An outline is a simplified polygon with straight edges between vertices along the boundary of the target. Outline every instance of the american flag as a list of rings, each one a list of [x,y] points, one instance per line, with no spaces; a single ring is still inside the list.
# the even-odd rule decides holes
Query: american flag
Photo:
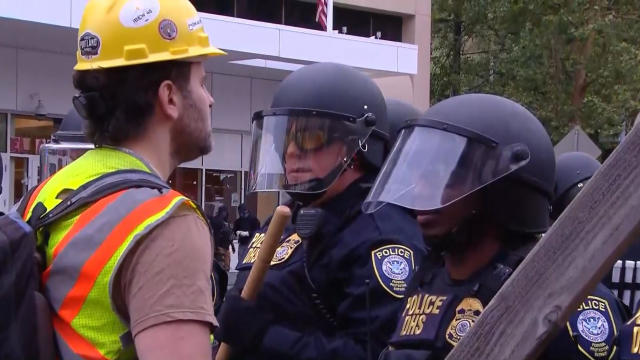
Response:
[[[327,29],[327,0],[317,0],[317,2],[316,23],[317,21],[326,32]]]

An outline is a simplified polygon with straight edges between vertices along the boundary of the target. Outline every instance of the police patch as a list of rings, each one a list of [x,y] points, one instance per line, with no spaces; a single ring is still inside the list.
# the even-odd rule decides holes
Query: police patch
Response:
[[[412,250],[402,245],[388,245],[373,250],[371,254],[374,269],[377,279],[384,289],[392,295],[399,298],[403,297],[410,279],[413,274],[415,264]]]
[[[439,336],[442,322],[446,317],[448,313],[448,309],[455,300],[455,296],[431,294],[420,290],[419,292],[405,297],[404,302],[404,310],[401,315],[390,343],[397,345],[405,345],[409,347],[418,346],[422,346],[436,342]]]
[[[264,233],[256,233],[248,246],[247,253],[242,262],[242,264],[253,264],[257,258],[258,253],[262,243],[264,241],[265,235]]]
[[[476,298],[468,298],[463,299],[456,309],[454,318],[449,325],[446,335],[446,340],[454,346],[466,335],[482,313],[484,309],[482,303]]]
[[[293,234],[284,241],[280,245],[276,250],[271,262],[270,265],[274,265],[282,263],[286,261],[297,247],[302,241],[298,234]]]
[[[572,315],[567,324],[568,330],[576,342],[579,349],[588,359],[608,359],[614,350],[613,341],[617,333],[617,331],[611,310],[608,303],[605,299],[594,296],[588,296],[586,300],[578,307],[578,311]]]

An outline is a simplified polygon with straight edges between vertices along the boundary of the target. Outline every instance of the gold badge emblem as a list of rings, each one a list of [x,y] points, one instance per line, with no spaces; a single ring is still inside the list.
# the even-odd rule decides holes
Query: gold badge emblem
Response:
[[[286,261],[290,256],[296,248],[302,241],[298,234],[293,234],[280,244],[275,253],[270,265],[274,265],[282,263]]]
[[[484,308],[481,302],[476,298],[464,298],[456,309],[454,318],[450,324],[447,331],[446,338],[447,341],[455,347],[460,340],[460,339],[465,336],[481,314]]]

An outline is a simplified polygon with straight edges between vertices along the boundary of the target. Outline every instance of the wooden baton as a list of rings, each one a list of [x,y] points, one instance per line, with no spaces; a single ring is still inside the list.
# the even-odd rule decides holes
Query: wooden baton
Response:
[[[254,300],[259,292],[266,274],[285,228],[291,217],[291,212],[288,207],[281,205],[276,208],[263,241],[260,247],[257,258],[253,265],[241,294],[241,297],[246,300]],[[216,356],[216,360],[228,360],[230,357],[231,349],[228,344],[222,342]]]

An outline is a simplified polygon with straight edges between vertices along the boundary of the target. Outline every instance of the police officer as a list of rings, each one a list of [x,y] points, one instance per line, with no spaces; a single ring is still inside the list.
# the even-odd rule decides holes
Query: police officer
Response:
[[[618,345],[620,350],[619,359],[622,360],[640,360],[640,311],[624,325],[620,331],[618,342]]]
[[[383,205],[395,204],[415,210],[426,241],[431,246],[431,252],[411,282],[389,347],[380,357],[384,359],[443,359],[471,328],[495,294],[522,260],[538,238],[549,227],[549,210],[553,195],[555,164],[552,144],[541,123],[521,105],[499,96],[480,94],[469,94],[451,98],[434,105],[421,118],[405,124],[396,145],[364,204],[365,211],[369,212],[384,209]],[[580,358],[583,353],[589,358],[607,357],[615,351],[612,344],[616,329],[611,314],[613,305],[601,298],[589,298],[583,305],[577,323],[569,329],[575,343],[568,353],[559,354],[562,359]]]
[[[554,200],[552,206],[551,218],[555,221],[584,187],[586,183],[596,172],[601,166],[600,162],[585,153],[579,152],[569,152],[560,155],[557,159],[556,166],[556,178],[554,192]]]
[[[611,308],[611,317],[615,326],[608,330],[616,334],[618,329],[629,317],[628,308],[604,285],[600,282],[586,299],[578,306],[578,311],[571,316],[567,324],[568,331],[562,331],[551,344],[545,353],[544,359],[564,359],[572,351],[583,349],[587,347],[591,348],[585,336],[580,336],[580,329],[577,324],[582,323],[584,331],[585,318],[588,322],[587,314],[595,308],[597,312],[602,303]],[[579,152],[569,152],[558,156],[556,163],[556,175],[554,191],[554,199],[552,205],[551,219],[555,221],[584,187],[587,182],[601,166],[597,160],[587,154]],[[606,352],[602,351],[596,352],[594,346],[592,351],[586,351],[594,358],[601,358],[618,355],[613,349]],[[571,340],[576,341],[578,345],[577,350]],[[570,358],[582,358],[576,354]]]
[[[556,199],[553,205],[552,217],[554,221],[578,194],[587,182],[601,166],[600,162],[587,154],[579,152],[569,152],[559,156],[557,160]],[[640,260],[640,241],[636,241],[616,263],[610,272],[603,278],[603,283],[610,289],[634,312],[638,309],[638,301],[640,297],[640,279],[637,275],[636,261]]]
[[[227,297],[221,315],[221,338],[245,358],[280,359],[363,359],[382,350],[393,328],[388,325],[394,321],[416,262],[425,252],[418,226],[408,212],[396,206],[389,206],[375,214],[362,214],[361,205],[383,161],[388,143],[385,99],[373,81],[360,72],[347,66],[333,63],[319,63],[304,67],[285,78],[277,90],[270,109],[254,114],[250,188],[257,191],[284,190],[293,198],[294,223],[287,229],[271,263],[271,268],[256,302],[247,302],[236,295]],[[239,269],[239,284],[234,292],[239,292],[264,237],[260,231],[252,241]]]

